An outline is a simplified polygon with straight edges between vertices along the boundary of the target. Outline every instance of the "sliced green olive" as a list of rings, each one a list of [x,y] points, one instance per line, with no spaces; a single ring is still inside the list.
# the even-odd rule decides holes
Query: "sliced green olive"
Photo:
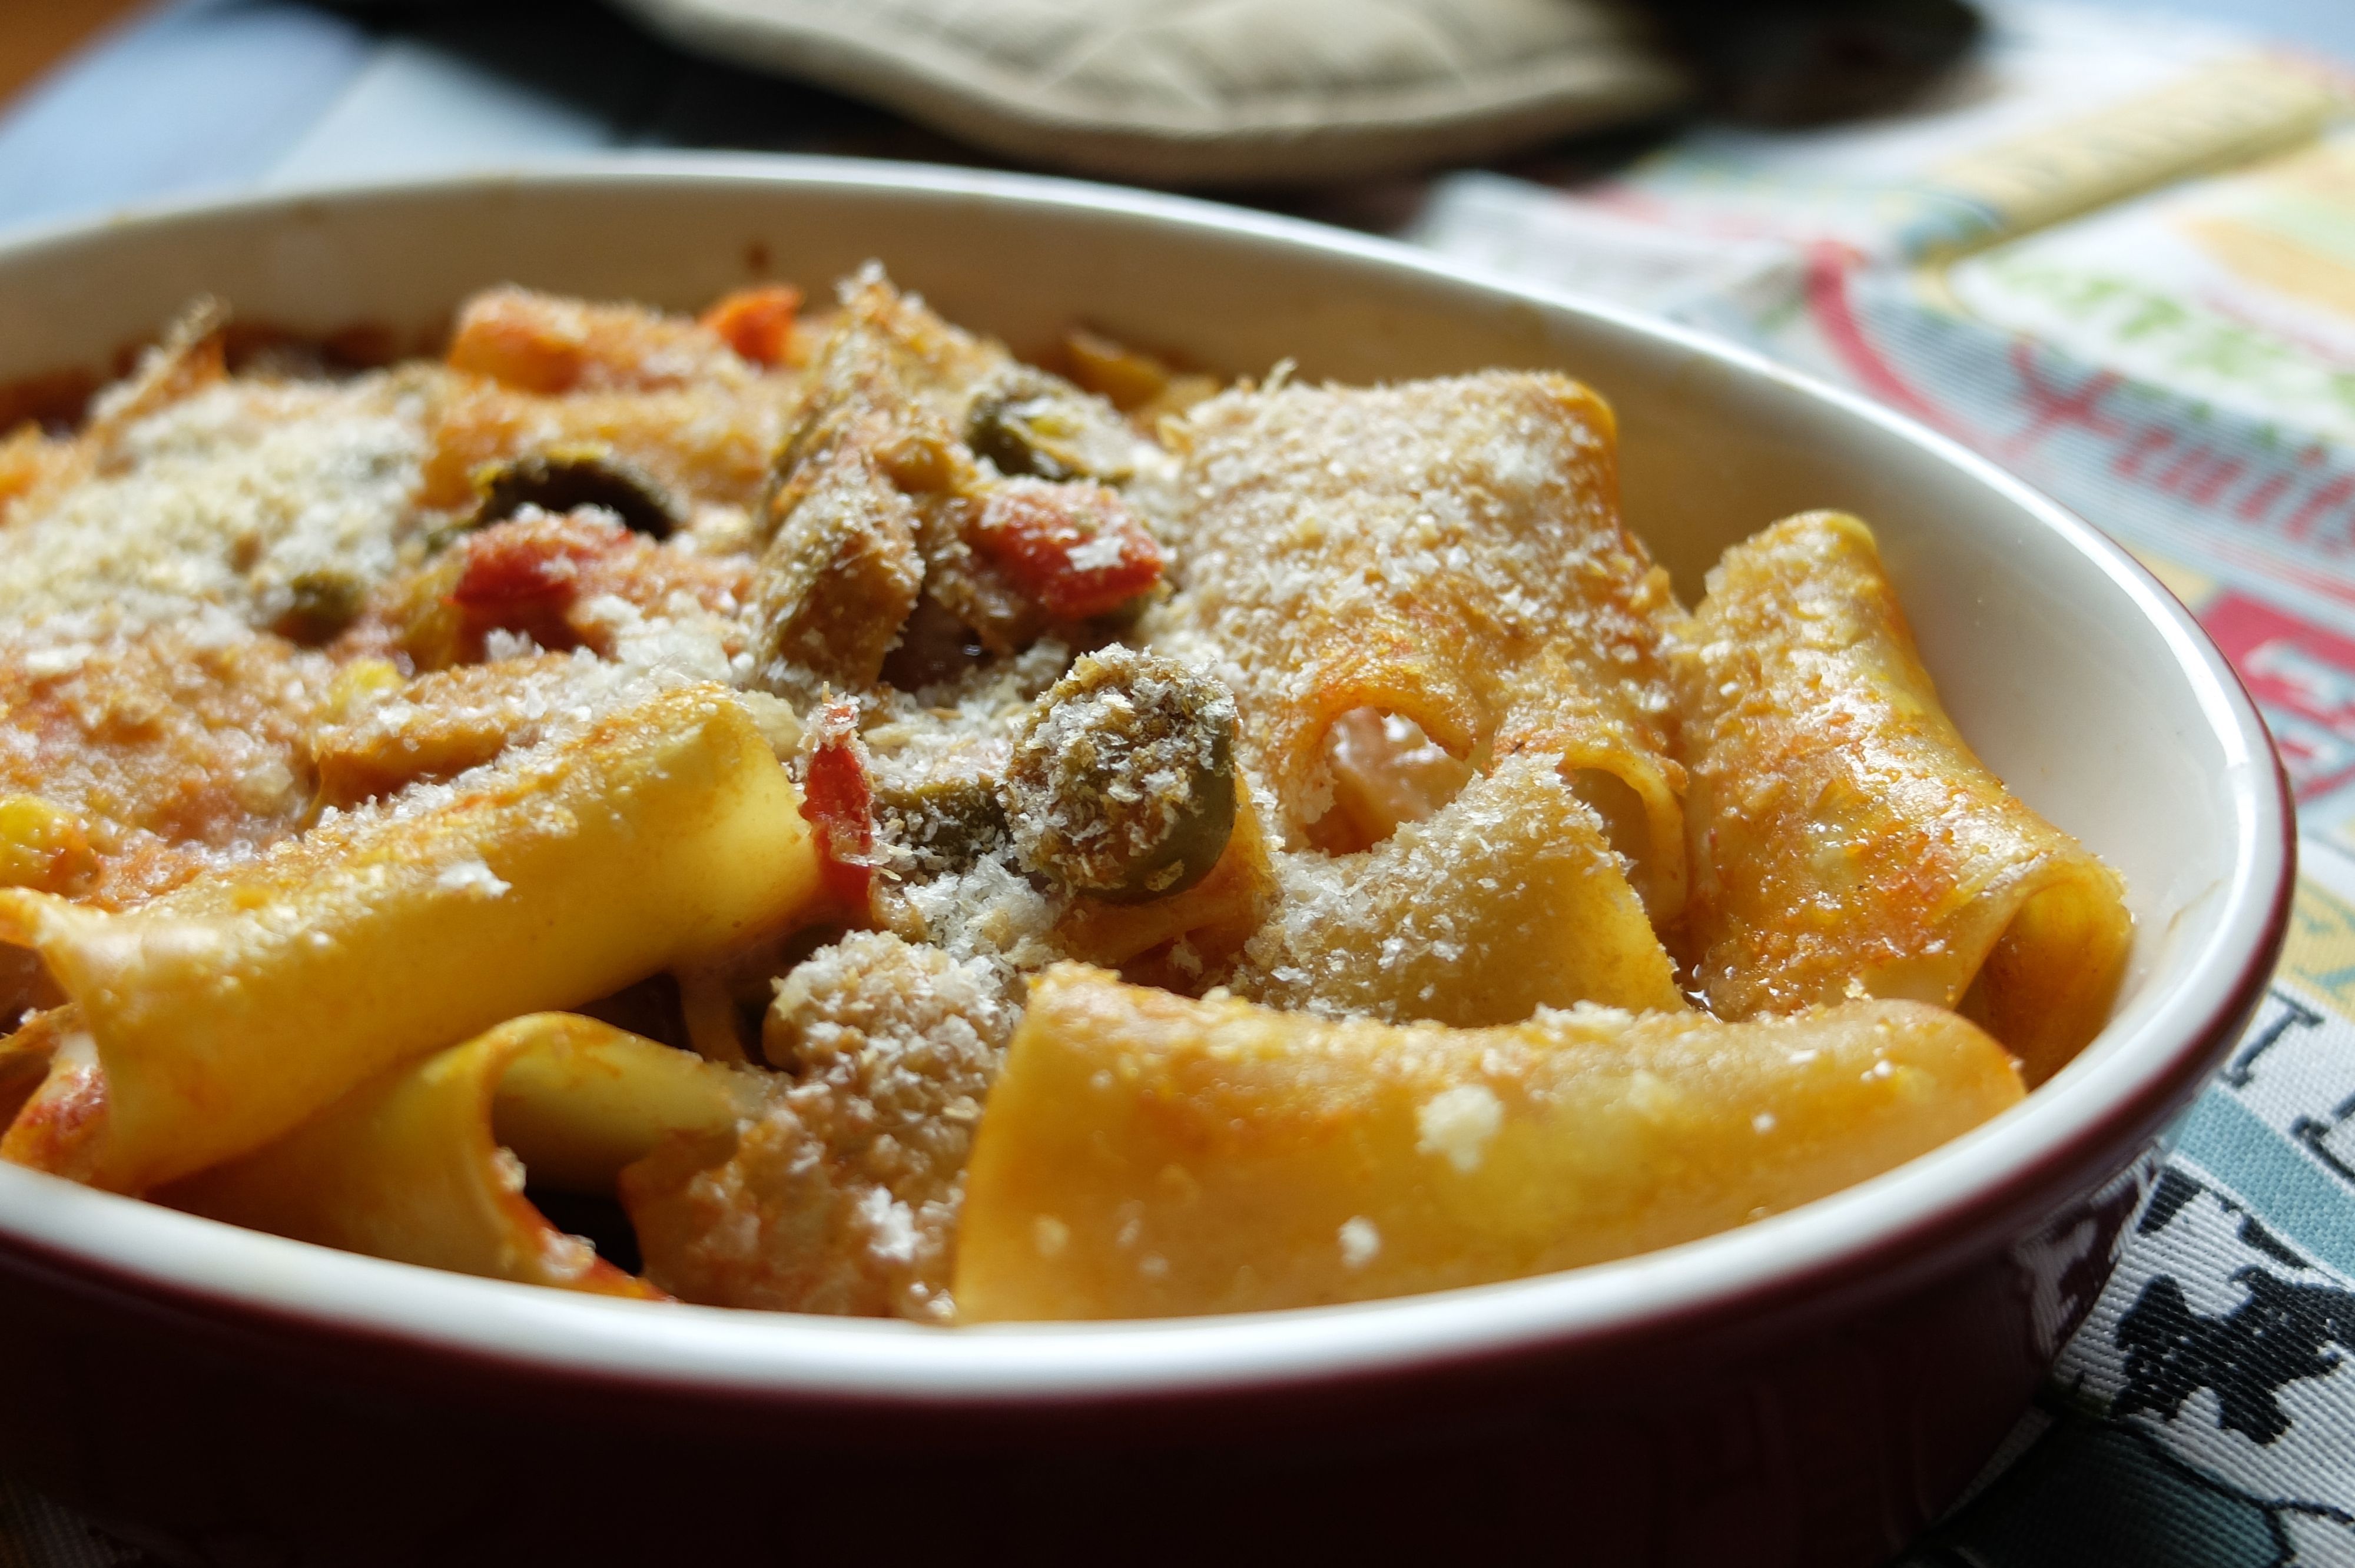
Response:
[[[343,568],[329,567],[297,574],[288,584],[290,603],[273,624],[272,630],[293,641],[315,647],[331,640],[357,618],[366,596],[366,588],[357,576]]]
[[[1115,484],[1129,478],[1134,469],[1124,429],[1107,408],[1060,379],[1025,368],[999,376],[975,397],[968,410],[964,432],[965,443],[1006,476],[1030,476],[1057,482],[1085,478]]]
[[[996,779],[971,774],[954,774],[900,782],[879,779],[876,784],[876,814],[907,847],[950,868],[967,867],[1006,841],[1007,822]]]
[[[1237,710],[1224,685],[1165,657],[1114,645],[1083,658],[1034,705],[1015,745],[1005,785],[1007,821],[1016,847],[1027,866],[1077,891],[1116,902],[1144,902],[1181,892],[1207,875],[1224,852],[1235,818],[1234,743]]]
[[[658,539],[669,536],[678,521],[660,485],[639,469],[599,447],[562,447],[485,465],[473,478],[480,500],[466,526],[475,529],[511,516],[527,503],[558,514],[587,504],[613,511],[629,528]]]

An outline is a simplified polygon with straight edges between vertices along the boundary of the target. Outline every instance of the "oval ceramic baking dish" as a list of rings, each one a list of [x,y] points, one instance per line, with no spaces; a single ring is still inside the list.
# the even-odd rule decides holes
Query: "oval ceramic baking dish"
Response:
[[[589,1298],[410,1268],[255,1234],[6,1167],[0,1183],[0,1464],[186,1562],[794,1561],[1067,1550],[1135,1557],[1480,1551],[1596,1563],[1869,1563],[1893,1551],[1951,1501],[1998,1442],[2106,1275],[2167,1128],[2232,1041],[2277,958],[2294,870],[2289,805],[2264,728],[2228,667],[2168,592],[2093,529],[1955,444],[1885,411],[1688,333],[1496,281],[1385,242],[1209,205],[1039,179],[845,162],[691,158],[255,198],[82,225],[0,245],[0,379],[103,360],[204,291],[277,325],[323,334],[360,322],[425,334],[471,290],[497,281],[688,307],[757,276],[821,286],[875,257],[956,320],[1036,350],[1075,322],[1233,374],[1295,359],[1303,376],[1366,380],[1505,366],[1562,367],[1601,389],[1619,412],[1626,514],[1689,594],[1721,547],[1787,512],[1834,506],[1870,518],[1951,713],[1994,768],[2125,874],[2141,936],[2113,1022],[2096,1043],[2019,1107],[1899,1171],[1746,1229],[1619,1263],[1503,1285],[1338,1308],[1177,1321],[954,1331]]]

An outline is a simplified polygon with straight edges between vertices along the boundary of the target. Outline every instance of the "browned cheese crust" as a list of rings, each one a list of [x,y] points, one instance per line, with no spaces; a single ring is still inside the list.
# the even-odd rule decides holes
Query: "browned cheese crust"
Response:
[[[63,669],[52,652],[0,641],[0,795],[35,797],[76,824],[36,869],[30,821],[0,806],[0,832],[16,862],[7,882],[75,895],[101,907],[126,908],[176,885],[202,870],[254,853],[300,826],[311,800],[312,772],[303,743],[307,721],[325,694],[333,672],[325,658],[260,634],[229,632],[201,640],[158,630],[95,642]]]

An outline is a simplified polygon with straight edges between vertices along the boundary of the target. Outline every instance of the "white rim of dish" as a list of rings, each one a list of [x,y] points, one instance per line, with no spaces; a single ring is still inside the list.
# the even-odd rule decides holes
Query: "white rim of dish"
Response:
[[[2017,1201],[2009,1189],[2041,1161],[2116,1136],[2117,1122],[2171,1079],[2190,1092],[2189,1059],[2220,1053],[2295,874],[2288,817],[2269,736],[2234,674],[2181,605],[2122,548],[2053,502],[1936,430],[1740,347],[1598,301],[1530,285],[1391,241],[1203,201],[1052,177],[838,158],[722,154],[610,156],[463,175],[347,183],[169,204],[0,234],[0,255],[208,217],[261,216],[301,205],[536,186],[691,185],[966,197],[1130,217],[1309,249],[1585,315],[1766,379],[1928,450],[2071,542],[2160,630],[2224,751],[2237,845],[2219,927],[2163,995],[2140,998],[2088,1052],[2017,1107],[1891,1172],[1744,1228],[1635,1257],[1548,1276],[1380,1301],[1195,1319],[932,1329],[913,1324],[627,1301],[439,1272],[253,1233],[13,1167],[0,1167],[0,1237],[226,1312],[489,1359],[520,1371],[693,1393],[934,1405],[1199,1394],[1401,1372],[1574,1342],[1784,1288],[1870,1254],[1896,1254],[1967,1224],[1971,1210]]]

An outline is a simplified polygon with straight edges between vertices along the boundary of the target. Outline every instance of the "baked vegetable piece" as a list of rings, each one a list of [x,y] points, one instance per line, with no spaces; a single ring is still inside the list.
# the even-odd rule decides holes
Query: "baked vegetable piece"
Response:
[[[992,1095],[971,1159],[954,1287],[964,1321],[1149,1317],[1314,1305],[1500,1280],[1614,1258],[1706,1235],[1818,1198],[1923,1153],[2018,1101],[2024,1089],[2004,1049],[1959,1016],[1917,1003],[1870,1001],[1752,1024],[1586,1008],[1481,1031],[1321,1021],[1231,1001],[1189,1001],[1066,964],[1039,979]]]
[[[1815,512],[1784,521],[1726,553],[1675,657],[1691,780],[1687,799],[1694,878],[1685,922],[1694,972],[1718,1013],[1738,1019],[1838,1001],[1857,993],[1959,1007],[2022,1058],[2031,1085],[2057,1071],[2102,1028],[2120,980],[2133,932],[2118,876],[2017,798],[1977,758],[1942,709],[1866,525],[1845,514]]]
[[[1233,830],[1238,804],[1233,755],[1234,704],[1222,685],[1172,661],[1118,646],[1083,657],[1039,701],[1016,738],[1006,779],[1007,821],[1026,866],[1077,892],[1116,903],[1144,903],[1181,893],[1202,881],[1222,856]]]
[[[786,694],[811,695],[819,684],[871,686],[911,621],[936,620],[965,630],[991,653],[1016,654],[1045,633],[1121,610],[1159,584],[1161,550],[1117,492],[1096,481],[1125,478],[1139,442],[1110,406],[1013,360],[1003,346],[954,327],[875,275],[859,279],[811,363],[809,388],[780,450],[757,519],[762,551],[755,589],[765,684]],[[946,671],[896,672],[906,684],[922,684]]]
[[[473,477],[481,500],[468,523],[477,528],[513,517],[527,505],[559,514],[582,506],[596,506],[611,513],[632,530],[661,540],[679,527],[677,505],[652,479],[621,459],[595,446],[577,449],[558,447],[508,461],[485,464]]]

